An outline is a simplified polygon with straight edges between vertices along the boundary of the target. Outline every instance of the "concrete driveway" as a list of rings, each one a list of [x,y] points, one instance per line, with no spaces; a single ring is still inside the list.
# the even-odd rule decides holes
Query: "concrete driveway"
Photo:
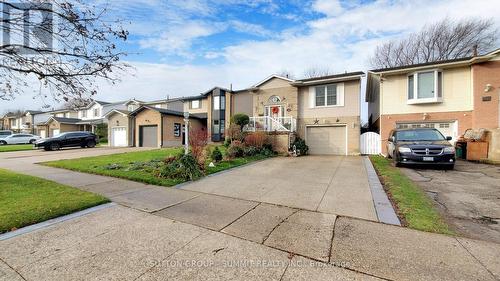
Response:
[[[430,169],[402,169],[410,178],[416,182],[433,199],[445,218],[456,231],[463,236],[500,243],[500,167],[498,166],[475,163],[463,161],[457,161],[455,170],[449,171]]]
[[[325,213],[342,215],[376,221],[377,218],[365,168],[362,157],[328,156],[309,156],[296,158],[277,158],[255,163],[240,169],[232,170],[221,175],[212,176],[199,181],[180,186],[180,189],[246,200],[267,203]]]

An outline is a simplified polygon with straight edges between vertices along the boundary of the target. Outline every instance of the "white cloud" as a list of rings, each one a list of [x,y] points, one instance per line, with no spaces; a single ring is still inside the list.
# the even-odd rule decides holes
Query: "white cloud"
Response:
[[[312,8],[317,12],[322,13],[328,16],[335,16],[339,14],[343,11],[341,4],[339,0],[318,0],[313,3]]]
[[[475,17],[492,18],[499,24],[500,19],[497,15],[500,6],[497,0],[484,0],[479,6],[476,0],[433,1],[429,0],[405,2],[383,0],[364,5],[345,6],[341,11],[337,5],[328,5],[321,1],[316,1],[311,7],[326,16],[286,30],[280,34],[262,39],[235,43],[223,49],[204,51],[199,55],[209,59],[218,58],[217,62],[203,65],[186,63],[180,66],[174,66],[170,64],[149,64],[138,62],[132,62],[137,69],[136,77],[126,77],[122,83],[114,87],[102,85],[97,98],[105,100],[120,100],[133,97],[140,99],[158,99],[168,95],[173,96],[195,95],[215,85],[228,87],[232,83],[235,89],[247,87],[274,72],[286,69],[299,75],[312,66],[327,68],[340,72],[368,69],[367,60],[377,45],[388,39],[406,35],[421,28],[424,24],[437,21],[445,17],[456,18]],[[141,46],[178,54],[188,55],[192,54],[191,46],[198,38],[202,38],[229,28],[227,23],[214,24],[208,21],[183,20],[166,28],[162,36],[141,41]],[[242,24],[238,27],[249,32],[266,32],[263,27]],[[2,102],[0,108],[13,108],[13,104],[6,105]]]

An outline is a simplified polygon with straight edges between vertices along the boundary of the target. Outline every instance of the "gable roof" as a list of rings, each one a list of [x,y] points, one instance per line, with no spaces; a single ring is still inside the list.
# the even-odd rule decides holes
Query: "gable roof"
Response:
[[[116,113],[120,114],[124,116],[128,116],[131,112],[127,110],[113,109],[109,111],[102,117],[106,118],[110,115]]]
[[[75,124],[81,121],[81,119],[76,118],[72,118],[58,117],[52,116],[45,122],[46,124],[49,123],[51,119],[52,120],[59,122],[57,123],[68,124]]]
[[[146,109],[157,111],[163,115],[170,115],[184,117],[184,112],[177,111],[160,108],[144,105],[143,105],[129,114],[132,116],[134,116],[136,115],[142,111]],[[190,118],[202,119],[204,118],[193,114],[190,114]]]
[[[295,80],[284,77],[275,74],[268,76],[268,77],[254,85],[249,88],[256,88],[269,81],[270,80],[275,78],[284,80],[288,82],[294,82]]]

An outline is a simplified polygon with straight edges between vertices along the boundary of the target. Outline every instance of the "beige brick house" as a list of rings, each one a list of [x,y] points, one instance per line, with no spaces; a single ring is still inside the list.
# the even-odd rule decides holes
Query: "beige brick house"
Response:
[[[446,136],[450,136],[455,140],[469,128],[476,128],[495,129],[499,127],[500,119],[499,91],[500,87],[500,49],[484,55],[466,58],[400,67],[373,70],[368,73],[366,99],[369,104],[369,122],[372,130],[380,132],[382,143],[382,152],[386,153],[387,138],[391,130],[396,128],[429,127],[438,129]]]

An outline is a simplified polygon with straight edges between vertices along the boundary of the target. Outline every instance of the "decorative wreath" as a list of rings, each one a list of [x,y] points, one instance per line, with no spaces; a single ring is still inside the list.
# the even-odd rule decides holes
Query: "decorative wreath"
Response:
[[[279,107],[272,107],[272,113],[275,114],[279,113]]]

